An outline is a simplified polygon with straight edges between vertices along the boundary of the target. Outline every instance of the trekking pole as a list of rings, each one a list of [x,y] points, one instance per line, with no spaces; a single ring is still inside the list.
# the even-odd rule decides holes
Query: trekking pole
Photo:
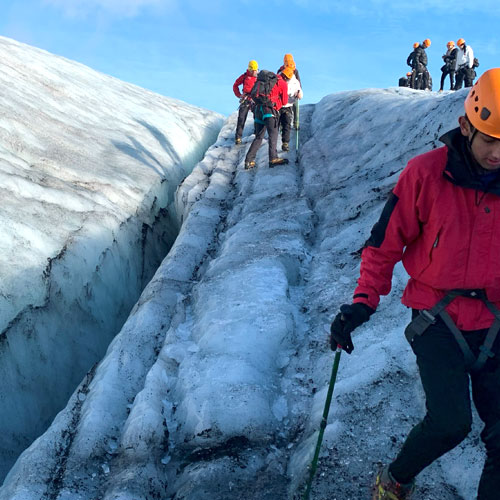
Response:
[[[313,479],[316,472],[320,449],[325,429],[327,425],[327,421],[337,375],[342,348],[338,344],[336,351],[330,380],[321,424],[313,460],[310,466],[310,472],[305,493],[304,492],[303,500],[308,500],[310,493]]]
[[[298,164],[299,162],[299,157],[298,153],[299,147],[299,106],[298,101],[295,101],[294,105],[295,109],[295,124],[294,122],[296,133],[296,158],[295,163]]]

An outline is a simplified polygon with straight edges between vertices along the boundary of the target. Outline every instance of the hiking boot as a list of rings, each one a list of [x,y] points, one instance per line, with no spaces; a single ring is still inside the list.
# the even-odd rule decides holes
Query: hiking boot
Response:
[[[283,142],[282,145],[282,151],[286,152],[289,151],[289,143],[285,142]]]
[[[240,138],[236,138],[235,140],[235,144],[238,145],[242,143],[242,139]]]
[[[275,158],[269,162],[269,167],[272,168],[277,165],[288,164],[289,162],[289,160],[285,158]]]
[[[409,500],[411,497],[415,489],[415,485],[414,481],[405,484],[397,482],[392,476],[389,471],[389,466],[385,466],[381,472],[377,475],[374,492],[373,493],[372,500]]]
[[[255,161],[249,161],[245,162],[245,170],[251,169],[255,167]]]

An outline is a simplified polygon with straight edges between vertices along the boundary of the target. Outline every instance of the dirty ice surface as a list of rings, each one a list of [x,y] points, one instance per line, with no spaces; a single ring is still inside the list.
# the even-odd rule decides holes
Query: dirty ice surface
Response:
[[[235,113],[228,119],[217,140],[177,192],[176,206],[183,225],[175,244],[144,291],[119,335],[115,338],[102,362],[87,376],[47,432],[20,457],[0,491],[0,499],[58,498],[62,499],[274,499],[299,498],[314,449],[333,360],[325,330],[341,303],[350,302],[360,262],[357,251],[363,244],[401,170],[412,156],[439,146],[438,136],[456,126],[466,92],[436,94],[405,89],[369,89],[328,95],[316,105],[302,107],[298,163],[293,135],[290,164],[269,169],[265,144],[260,150],[255,169],[244,171],[244,157],[252,138],[252,123],[248,121],[242,146],[234,146]],[[410,314],[398,301],[407,278],[401,265],[396,267],[391,295],[383,299],[376,315],[354,335],[355,350],[351,356],[343,355],[312,496],[316,500],[358,500],[368,497],[377,467],[394,457],[408,431],[424,414],[424,400],[414,359],[402,333]],[[416,500],[473,500],[484,453],[477,439],[480,426],[476,420],[472,434],[462,445],[431,466],[418,478]]]

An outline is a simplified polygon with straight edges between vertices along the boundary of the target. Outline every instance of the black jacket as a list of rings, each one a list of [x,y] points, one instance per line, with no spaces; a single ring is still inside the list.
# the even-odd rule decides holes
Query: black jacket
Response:
[[[426,67],[428,62],[427,55],[425,49],[425,48],[422,44],[420,45],[415,50],[415,59],[417,64],[420,64]]]
[[[407,59],[407,65],[411,67],[413,68],[411,69],[415,69],[417,64],[416,59],[416,49],[415,48],[409,55]]]
[[[459,50],[455,47],[450,53],[449,55],[444,55],[443,57],[445,64],[447,70],[454,70],[455,68],[455,64],[457,56],[458,51]]]

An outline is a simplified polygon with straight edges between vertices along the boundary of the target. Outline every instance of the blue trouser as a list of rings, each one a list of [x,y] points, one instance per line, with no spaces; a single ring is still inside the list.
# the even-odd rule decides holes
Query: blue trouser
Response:
[[[409,482],[429,464],[459,444],[469,433],[472,421],[470,383],[472,390],[472,398],[480,418],[485,424],[481,436],[486,448],[486,459],[478,490],[478,500],[498,500],[500,493],[500,335],[496,340],[492,350],[498,354],[493,358],[488,360],[483,368],[477,372],[470,373],[466,370],[464,356],[452,334],[440,318],[420,336],[415,337],[412,344],[426,398],[427,413],[423,420],[412,429],[395,461],[390,465],[390,471],[397,480],[403,483]],[[488,330],[462,332],[476,357]]]

